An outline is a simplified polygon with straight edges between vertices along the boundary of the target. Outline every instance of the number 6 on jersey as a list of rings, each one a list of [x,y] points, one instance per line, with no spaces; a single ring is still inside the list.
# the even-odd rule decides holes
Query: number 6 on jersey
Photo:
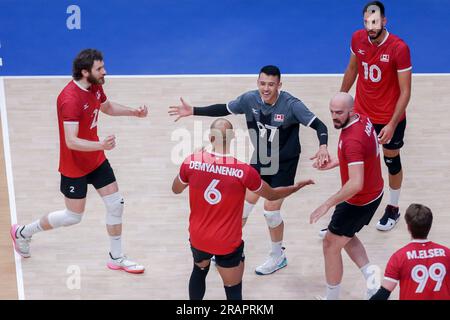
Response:
[[[208,186],[204,193],[204,197],[207,202],[212,205],[214,205],[220,202],[222,197],[220,192],[216,187],[220,180],[214,178]]]

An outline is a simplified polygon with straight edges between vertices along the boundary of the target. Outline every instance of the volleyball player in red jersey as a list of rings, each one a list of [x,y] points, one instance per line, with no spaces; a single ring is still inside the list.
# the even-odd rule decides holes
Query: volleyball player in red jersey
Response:
[[[218,271],[222,278],[226,294],[228,300],[242,300],[242,279],[244,268],[244,243],[242,239],[242,216],[246,191],[248,189],[269,200],[274,200],[286,197],[303,187],[314,182],[310,180],[301,181],[291,186],[272,188],[262,180],[256,169],[249,165],[241,162],[229,154],[230,143],[234,136],[232,124],[228,120],[220,118],[212,122],[210,137],[212,152],[201,151],[188,156],[182,164],[178,176],[174,179],[172,189],[174,193],[180,193],[189,186],[190,215],[189,220],[189,230],[191,249],[193,254],[194,264],[189,283],[189,295],[191,300],[203,300],[206,288],[205,280],[209,270],[210,260],[214,255]]]
[[[432,225],[433,216],[431,210],[426,206],[419,204],[411,204],[406,211],[405,218],[412,239],[410,243],[397,251],[391,257],[387,265],[385,272],[385,276],[380,289],[370,300],[387,300],[392,292],[399,283],[400,287],[400,300],[450,300],[450,248],[433,242],[427,239],[430,230]]]
[[[25,258],[30,257],[30,243],[32,235],[38,232],[65,226],[70,226],[81,222],[85,209],[88,184],[92,184],[104,201],[106,209],[106,225],[110,240],[111,248],[107,265],[110,269],[119,270],[124,270],[131,273],[144,273],[144,267],[130,260],[123,254],[121,240],[124,201],[119,191],[114,173],[103,151],[113,149],[116,145],[115,136],[111,135],[100,141],[97,132],[98,117],[100,112],[113,116],[127,116],[146,117],[148,113],[146,106],[133,109],[108,100],[102,87],[106,73],[102,53],[94,49],[85,49],[78,54],[73,63],[73,78],[60,93],[57,100],[57,109],[60,144],[60,154],[59,171],[61,175],[60,189],[65,197],[65,209],[50,213],[38,220],[26,225],[12,225],[11,234],[16,252]]]
[[[382,218],[378,221],[376,228],[381,231],[387,231],[392,229],[400,218],[399,207],[399,200],[403,177],[402,167],[400,157],[400,150],[404,144],[403,138],[406,126],[406,116],[405,112],[410,98],[411,88],[412,67],[409,46],[397,36],[388,32],[386,26],[385,7],[380,1],[372,1],[365,6],[363,12],[365,29],[359,30],[353,34],[351,42],[351,55],[349,64],[345,72],[341,87],[341,92],[348,92],[358,76],[356,88],[355,103],[355,112],[367,115],[373,124],[383,147],[384,160],[389,172],[389,201]]]
[[[325,261],[326,289],[326,300],[332,300],[339,299],[340,284],[343,276],[343,265],[341,252],[343,248],[360,269],[367,283],[372,274],[372,269],[364,246],[355,234],[361,230],[364,226],[369,224],[381,201],[383,194],[383,181],[381,170],[378,140],[374,127],[368,118],[353,111],[353,99],[350,94],[341,92],[333,97],[330,103],[330,110],[335,128],[341,130],[338,146],[338,159],[333,159],[324,167],[320,167],[317,162],[313,165],[320,170],[327,170],[339,166],[342,184],[342,188],[335,194],[328,199],[311,214],[310,223],[315,223],[334,206],[336,206],[323,241],[323,249]],[[367,286],[366,299],[375,293],[377,289]]]

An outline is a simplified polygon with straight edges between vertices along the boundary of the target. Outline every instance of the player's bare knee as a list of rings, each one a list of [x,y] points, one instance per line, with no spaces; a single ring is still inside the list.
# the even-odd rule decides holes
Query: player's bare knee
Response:
[[[395,175],[399,173],[402,169],[400,155],[398,155],[394,157],[390,157],[384,156],[384,161],[388,169],[390,175]]]
[[[264,210],[264,216],[266,220],[268,227],[272,229],[278,227],[283,221],[280,212],[280,210],[270,211]]]
[[[124,202],[123,198],[119,192],[118,192],[105,196],[102,198],[105,204],[106,210],[106,224],[109,225],[115,225],[122,224],[122,219],[124,208]]]
[[[203,260],[203,261],[196,263],[195,264],[195,265],[203,270],[203,269],[208,268],[210,264],[210,260]]]

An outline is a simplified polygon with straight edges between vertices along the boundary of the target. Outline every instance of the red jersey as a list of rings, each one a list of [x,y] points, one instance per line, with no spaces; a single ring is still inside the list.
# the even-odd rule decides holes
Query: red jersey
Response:
[[[358,76],[355,101],[355,111],[368,116],[373,123],[378,124],[387,124],[393,116],[400,93],[398,78],[398,73],[407,71],[412,69],[410,54],[410,50],[404,41],[398,37],[387,32],[386,37],[379,45],[372,44],[369,38],[366,30],[358,30],[353,35],[351,43],[351,48],[352,54],[356,56],[358,63]],[[402,121],[406,115],[404,114],[401,119]]]
[[[60,155],[59,172],[63,175],[72,178],[82,177],[93,171],[103,163],[106,159],[105,155],[103,150],[90,152],[76,151],[68,148],[65,141],[64,127],[64,123],[79,124],[78,138],[93,141],[99,141],[97,134],[97,122],[101,104],[107,100],[101,85],[93,85],[87,90],[78,85],[75,81],[70,81],[59,95],[57,101],[57,109],[60,143]]]
[[[190,213],[189,224],[190,241],[193,247],[212,254],[223,255],[231,253],[237,249],[242,241],[242,218],[246,189],[257,191],[262,187],[262,181],[258,173],[253,167],[230,156],[210,153],[204,151],[188,156],[181,166],[179,176],[180,181],[185,184],[189,184]]]
[[[343,128],[340,135],[338,147],[338,154],[342,186],[349,180],[348,167],[352,165],[364,164],[364,182],[363,189],[346,201],[351,204],[361,206],[369,203],[378,198],[382,193],[384,185],[381,170],[378,141],[376,133],[372,124],[367,117],[357,114],[358,117]]]
[[[393,254],[387,265],[384,279],[400,283],[400,300],[450,300],[450,263],[450,250],[449,248],[427,240],[414,240]]]

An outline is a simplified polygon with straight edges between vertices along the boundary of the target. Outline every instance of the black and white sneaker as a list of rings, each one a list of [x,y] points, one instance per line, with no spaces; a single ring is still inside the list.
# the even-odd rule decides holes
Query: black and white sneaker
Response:
[[[376,226],[377,229],[381,231],[388,231],[394,228],[394,227],[397,223],[400,217],[399,208],[391,205],[387,205],[386,209],[385,207],[385,212],[383,216],[378,222]]]

